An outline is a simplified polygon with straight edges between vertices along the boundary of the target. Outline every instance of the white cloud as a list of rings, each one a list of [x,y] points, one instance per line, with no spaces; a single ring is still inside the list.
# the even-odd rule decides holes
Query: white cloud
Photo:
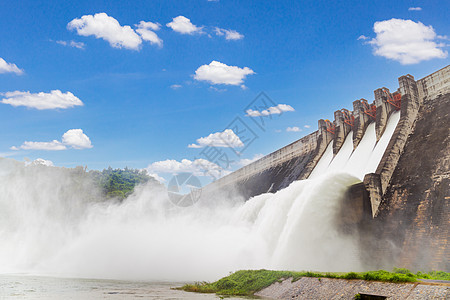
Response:
[[[420,7],[409,7],[408,10],[411,11],[420,11],[423,9]]]
[[[257,160],[258,160],[265,156],[262,154],[256,154],[250,159],[242,159],[237,162],[237,166],[238,165],[242,167],[247,165]]]
[[[260,111],[251,109],[246,110],[247,115],[246,116],[254,117],[267,116],[273,114],[280,114],[283,112],[291,111],[295,111],[295,110],[292,106],[285,104],[278,104],[277,106],[269,107],[268,109]]]
[[[162,183],[166,181],[165,178],[164,178],[160,176],[156,173],[149,173],[147,169],[144,169],[150,177],[152,177],[159,182]]]
[[[193,161],[187,159],[183,159],[180,161],[172,160],[168,160],[155,162],[151,164],[147,167],[147,172],[151,174],[155,173],[159,173],[178,174],[184,172],[191,173],[196,176],[213,176],[217,178],[226,175],[231,171],[225,170],[218,165],[207,160],[203,159],[196,159]]]
[[[312,126],[308,125],[304,125],[305,128],[310,128]]]
[[[397,61],[404,65],[417,63],[435,58],[446,58],[448,53],[439,48],[445,46],[441,43],[436,43],[437,36],[432,26],[426,26],[420,22],[415,22],[411,20],[393,19],[374,23],[374,31],[377,37],[368,42],[374,47],[374,54],[380,56]]]
[[[129,26],[121,26],[119,22],[105,13],[98,13],[94,15],[85,15],[78,19],[75,19],[68,23],[67,28],[70,30],[76,30],[78,35],[85,36],[89,36],[93,35],[97,38],[101,38],[109,42],[110,45],[115,48],[124,48],[136,50],[139,50],[142,41],[138,34]]]
[[[220,36],[224,36],[225,34],[225,39],[228,40],[239,40],[244,38],[244,35],[241,34],[234,30],[221,29],[221,28],[216,27],[215,30],[216,35]]]
[[[21,150],[19,149],[26,150],[39,150],[54,151],[65,150],[67,149],[65,145],[60,142],[56,140],[54,140],[50,142],[39,142],[25,141],[20,147],[16,147],[14,146],[9,149],[14,150]]]
[[[296,126],[292,127],[287,127],[286,130],[288,132],[299,132],[303,130]]]
[[[65,150],[69,148],[78,149],[78,150],[85,149],[93,147],[89,138],[87,135],[85,135],[81,129],[72,129],[64,133],[62,137],[62,142],[55,140],[48,142],[39,142],[25,141],[22,145],[18,147],[14,146],[9,149],[13,150],[39,150],[54,151]]]
[[[189,34],[202,33],[203,31],[202,32],[203,27],[198,27],[195,25],[191,23],[190,19],[180,15],[180,16],[173,18],[172,22],[166,24],[166,26],[171,28],[176,32],[183,34]]]
[[[174,84],[170,86],[171,89],[176,90],[181,88],[183,86],[178,84]]]
[[[76,42],[72,40],[70,41],[57,40],[56,43],[65,46],[69,46],[74,48],[83,49],[85,48],[85,44],[82,42]]]
[[[358,40],[366,40],[370,38],[364,35],[360,35],[357,39]]]
[[[90,140],[88,136],[84,134],[82,129],[71,129],[64,133],[62,139],[63,144],[64,144],[75,149],[84,149],[91,148],[93,147]]]
[[[141,21],[139,24],[135,25],[137,27],[136,32],[140,35],[143,40],[148,41],[152,44],[162,47],[163,46],[163,42],[154,31],[156,31],[160,29],[160,24],[158,23],[147,22]]]
[[[150,22],[140,21],[140,23],[134,26],[141,28],[148,29],[153,31],[157,31],[161,29],[161,24],[157,23]]]
[[[3,73],[14,73],[17,75],[21,75],[25,72],[22,69],[18,68],[15,64],[6,62],[3,58],[0,58],[0,74]]]
[[[212,84],[240,85],[243,84],[243,81],[247,75],[255,74],[255,72],[248,67],[240,68],[236,66],[229,66],[223,63],[217,61],[213,61],[208,65],[203,65],[198,68],[195,72],[194,79],[201,81],[206,81]]]
[[[40,110],[49,109],[56,109],[60,108],[63,109],[70,108],[76,106],[83,106],[83,102],[75,96],[70,92],[63,93],[59,90],[53,90],[49,93],[42,92],[38,93],[30,93],[29,91],[25,92],[19,91],[7,92],[2,95],[6,96],[0,102],[5,104],[9,104],[15,107],[19,106],[23,106]]]
[[[218,132],[210,134],[206,137],[202,137],[196,140],[198,144],[191,144],[187,146],[190,148],[202,148],[207,146],[216,147],[232,147],[232,148],[245,146],[244,144],[236,134],[231,129],[227,129],[222,132]]]
[[[51,167],[54,166],[53,162],[49,160],[46,160],[41,158],[37,158],[37,159],[26,165],[34,166],[38,165],[49,166]]]

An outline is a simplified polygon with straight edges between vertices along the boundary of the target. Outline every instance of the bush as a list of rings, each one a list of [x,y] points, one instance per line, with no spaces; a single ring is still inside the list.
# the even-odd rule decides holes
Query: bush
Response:
[[[237,283],[233,280],[230,280],[230,279],[226,277],[221,279],[215,283],[215,288],[217,288],[219,290],[224,290],[233,289],[237,287]]]
[[[358,274],[354,272],[350,272],[344,275],[343,276],[344,279],[358,279],[360,278]]]
[[[371,271],[363,273],[363,278],[364,280],[373,281],[377,281],[396,282],[414,282],[416,281],[416,277],[411,273],[407,275],[399,273],[393,273],[383,270],[380,270],[376,271]]]
[[[423,273],[419,271],[416,275],[417,278],[425,279],[440,280],[445,280],[450,281],[450,273],[442,271],[432,271],[427,273]]]

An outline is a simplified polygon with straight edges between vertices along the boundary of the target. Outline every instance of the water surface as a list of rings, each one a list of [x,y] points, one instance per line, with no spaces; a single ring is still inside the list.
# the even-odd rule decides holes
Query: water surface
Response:
[[[67,278],[60,278],[36,276],[14,275],[0,275],[0,299],[46,299],[51,300],[56,299],[60,300],[73,299],[170,299],[174,300],[179,299],[219,299],[219,297],[213,294],[200,294],[174,290],[171,288],[182,286],[184,282],[156,282],[134,281],[105,280],[93,279]]]

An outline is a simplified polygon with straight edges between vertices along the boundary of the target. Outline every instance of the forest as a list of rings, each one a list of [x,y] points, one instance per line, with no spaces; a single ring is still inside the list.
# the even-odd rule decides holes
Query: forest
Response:
[[[101,189],[105,197],[109,199],[116,198],[123,200],[133,193],[134,189],[137,185],[151,183],[157,185],[162,185],[157,180],[147,174],[145,170],[131,169],[127,167],[124,169],[113,169],[110,167],[102,171],[94,170],[89,171],[88,175],[92,176],[93,180]]]

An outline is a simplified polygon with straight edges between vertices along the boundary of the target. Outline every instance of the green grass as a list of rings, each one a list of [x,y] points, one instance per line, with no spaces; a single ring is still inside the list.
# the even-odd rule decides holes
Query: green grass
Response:
[[[220,295],[225,295],[248,296],[252,295],[256,292],[265,288],[278,281],[279,282],[284,279],[291,278],[295,281],[303,277],[329,278],[346,279],[358,279],[372,281],[378,281],[399,283],[410,282],[416,282],[418,278],[449,280],[450,273],[442,272],[435,272],[423,273],[419,272],[415,274],[406,269],[399,269],[395,268],[393,272],[383,270],[363,272],[336,273],[304,272],[282,271],[260,270],[244,270],[233,273],[215,282],[210,283],[206,282],[199,282],[192,284],[188,284],[178,289],[186,291],[204,293],[216,293]]]
[[[420,279],[424,279],[441,280],[445,280],[450,281],[450,273],[442,271],[432,271],[427,273],[417,272],[416,276]]]
[[[213,283],[203,282],[198,282],[194,284],[189,284],[179,288],[186,291],[205,293],[216,293],[222,295],[233,295],[248,296],[262,289],[271,285],[271,284],[284,278],[289,278],[293,276],[294,280],[301,277],[299,272],[279,271],[255,270],[241,270],[243,271],[238,271]]]
[[[410,270],[403,268],[394,268],[393,271],[395,273],[404,274],[410,276],[414,276],[418,279],[424,279],[441,280],[445,280],[450,281],[450,273],[449,273],[442,271],[421,272],[420,271],[415,274],[410,271]]]

